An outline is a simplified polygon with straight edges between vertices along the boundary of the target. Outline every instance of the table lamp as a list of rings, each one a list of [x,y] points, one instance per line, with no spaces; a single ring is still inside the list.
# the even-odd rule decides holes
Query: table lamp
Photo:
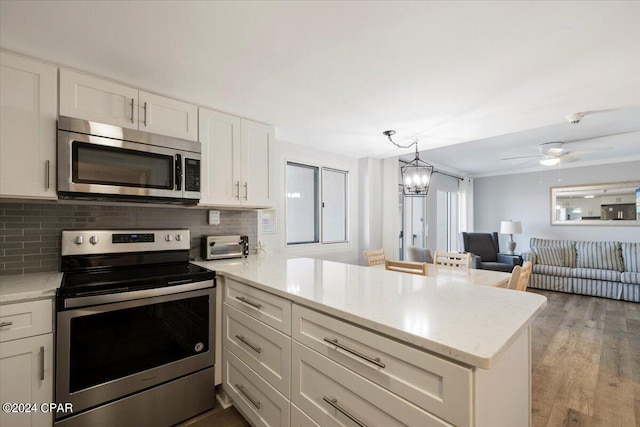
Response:
[[[510,235],[509,240],[507,243],[507,254],[513,255],[517,243],[513,241],[513,234],[521,234],[522,230],[521,221],[513,221],[509,220],[507,221],[501,221],[500,233]]]

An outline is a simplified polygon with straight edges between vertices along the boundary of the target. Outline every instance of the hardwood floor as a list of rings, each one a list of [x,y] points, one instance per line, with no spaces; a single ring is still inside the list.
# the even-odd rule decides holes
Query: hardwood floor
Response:
[[[532,427],[554,427],[565,426],[594,427],[627,427],[640,426],[640,304],[557,292],[529,289],[548,298],[547,306],[532,325]],[[178,427],[244,427],[249,425],[232,406],[225,410],[218,408],[183,423]]]
[[[548,298],[548,304],[544,311],[533,323],[532,336],[532,427],[573,426],[589,427],[630,427],[640,425],[640,304],[592,297],[529,289]]]

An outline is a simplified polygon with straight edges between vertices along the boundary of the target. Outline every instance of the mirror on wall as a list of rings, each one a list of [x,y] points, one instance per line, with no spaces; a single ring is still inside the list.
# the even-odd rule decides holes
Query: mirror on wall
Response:
[[[640,181],[596,184],[567,187],[551,187],[551,225],[595,225],[626,226],[640,226]]]

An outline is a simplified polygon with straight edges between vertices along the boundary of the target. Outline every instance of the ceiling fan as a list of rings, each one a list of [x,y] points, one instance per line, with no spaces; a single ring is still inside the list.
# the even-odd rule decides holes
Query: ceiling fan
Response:
[[[538,154],[522,156],[511,157],[500,159],[503,160],[530,159],[537,158],[540,164],[544,166],[553,166],[561,162],[574,162],[580,159],[574,155],[603,151],[611,148],[598,148],[586,150],[568,151],[565,149],[562,142],[549,142],[538,145]]]
[[[569,144],[597,139],[605,137],[637,132],[637,128],[633,130],[598,136],[590,138],[584,138],[577,140],[561,142],[557,141],[544,143],[537,146],[538,154],[522,156],[511,157],[500,159],[502,160],[529,159],[537,158],[540,164],[544,166],[553,166],[563,162],[574,162],[580,160],[576,155],[599,152],[613,149],[610,147],[600,147],[581,150],[569,151],[565,148],[565,144]],[[590,115],[612,111],[615,111],[611,109],[607,110],[598,110],[581,112],[567,115],[565,120],[572,125],[576,125],[581,122],[584,117]],[[523,164],[529,161],[527,160]]]

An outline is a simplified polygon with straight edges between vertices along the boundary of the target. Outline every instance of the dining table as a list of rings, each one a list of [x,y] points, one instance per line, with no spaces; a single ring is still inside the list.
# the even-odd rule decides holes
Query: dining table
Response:
[[[428,277],[436,278],[438,283],[443,283],[453,281],[464,281],[472,284],[495,287],[508,288],[508,284],[511,274],[509,273],[497,271],[457,267],[428,263]],[[385,264],[379,264],[370,267],[380,269],[385,269]],[[416,274],[407,269],[406,274]],[[403,273],[400,268],[394,271]]]

